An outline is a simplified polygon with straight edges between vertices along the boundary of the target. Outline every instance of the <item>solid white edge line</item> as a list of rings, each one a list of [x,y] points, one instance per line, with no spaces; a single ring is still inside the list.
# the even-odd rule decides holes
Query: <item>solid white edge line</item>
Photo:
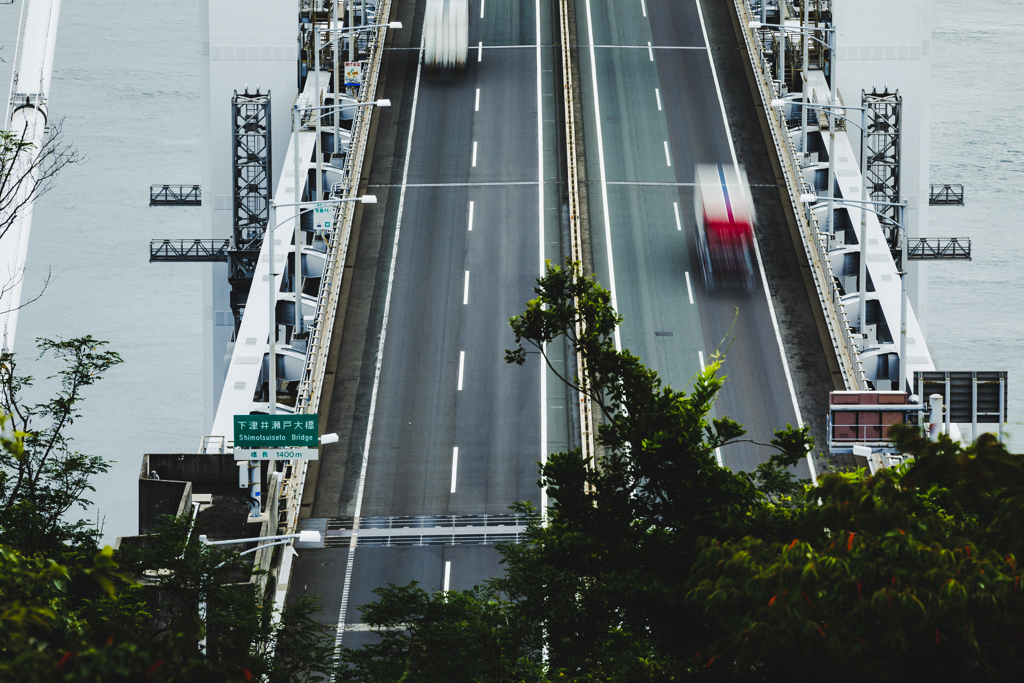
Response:
[[[591,0],[586,0],[586,7],[589,45],[590,62],[594,95],[594,107],[595,115],[600,179],[602,195],[602,206],[604,217],[604,224],[609,277],[609,287],[612,307],[618,310],[610,224],[606,170],[603,147],[603,137],[599,99],[599,95],[591,11]],[[622,351],[619,326],[614,328],[614,339],[616,350]]]
[[[640,0],[643,14],[644,17],[647,17],[647,10],[645,0]]]
[[[463,389],[464,367],[465,351],[460,351],[459,363],[458,378],[458,383],[457,390],[460,391]]]
[[[477,163],[477,151],[478,145],[477,141],[473,141],[472,158],[472,167],[476,167]]]
[[[368,462],[385,342],[397,260],[397,255],[410,161],[425,41],[425,32],[421,37],[421,43],[414,89],[406,154],[393,245],[381,332],[378,344],[373,385],[365,440],[353,514],[353,532],[350,540],[338,622],[336,631],[334,657],[336,662],[340,655],[356,547],[362,503],[368,466]]]
[[[657,105],[659,111],[662,111],[662,103],[660,95],[660,90],[656,87],[655,90]]]
[[[772,301],[756,234],[753,237],[754,249],[761,275],[761,279],[771,318],[798,427],[802,428],[804,424],[796,395],[791,373],[785,353],[774,305]],[[726,132],[728,142],[734,166],[738,175],[739,167],[719,82],[707,33],[700,0],[695,1],[706,49]],[[812,481],[816,481],[816,472],[810,450],[807,454],[807,461]]]
[[[472,231],[473,227],[474,207],[474,201],[470,200],[469,203],[468,226],[468,231]]]
[[[458,454],[459,450],[457,446],[453,447],[452,466],[450,493],[456,493],[457,474]]]
[[[470,271],[466,269],[465,273],[464,290],[463,305],[468,305],[469,283]]]
[[[479,111],[480,99],[480,89],[478,88],[476,89],[475,104],[475,108],[474,110],[478,112]]]
[[[673,202],[674,214],[677,228],[677,232],[682,230],[680,215],[679,211],[678,202]]]
[[[542,86],[541,25],[540,0],[535,0],[536,76],[538,174],[538,218],[539,252],[539,273],[542,278],[546,270],[545,247],[544,196],[544,159],[542,102],[543,98]],[[540,362],[540,429],[541,463],[546,465],[548,458],[547,441],[548,437],[547,412],[546,363]],[[542,522],[546,527],[548,498],[547,488],[542,486],[540,503]],[[546,343],[542,351],[546,352]]]
[[[482,62],[482,41],[478,43],[478,62]]]
[[[647,46],[648,48],[650,61],[654,61],[652,46],[652,42],[648,41]]]
[[[443,585],[443,591],[448,593],[450,586],[450,581],[451,561],[446,561],[445,564],[444,576]]]
[[[668,144],[666,139],[664,142],[664,147],[667,166],[670,167],[672,166]]]
[[[690,305],[694,304],[694,301],[692,289],[690,275],[687,270],[685,273],[685,278],[686,282],[689,301]]]

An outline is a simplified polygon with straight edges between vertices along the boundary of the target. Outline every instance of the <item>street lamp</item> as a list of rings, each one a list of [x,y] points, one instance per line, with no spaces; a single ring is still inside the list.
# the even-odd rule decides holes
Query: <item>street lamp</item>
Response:
[[[905,224],[906,200],[899,203],[894,203],[870,201],[863,201],[840,199],[839,204],[847,204],[860,205],[862,210],[868,211],[896,225],[902,233],[901,248],[901,270],[897,273],[901,279],[901,308],[899,357],[900,379],[902,388],[906,367],[906,342],[907,332],[906,325],[908,305],[908,297],[906,280],[908,263],[908,233]],[[862,334],[864,329],[866,312],[866,249],[864,236],[860,246],[861,251],[860,312],[861,317],[860,326]],[[885,214],[877,210],[866,208],[866,205],[896,207],[900,208],[900,221],[894,221]],[[801,202],[810,204],[816,202],[820,198],[813,194],[804,194],[799,197]]]
[[[831,91],[830,95],[833,106],[837,100],[837,81],[835,69],[835,50],[830,43],[822,40],[813,35],[805,35],[803,41],[803,77],[802,100],[803,105],[802,114],[802,135],[803,153],[807,154],[807,127],[806,108],[808,104],[808,98],[807,73],[809,69],[808,43],[807,38],[814,40],[824,46],[829,52],[829,67],[831,84]],[[821,27],[792,27],[776,24],[765,24],[762,17],[762,21],[751,21],[747,25],[754,30],[762,27],[780,29],[780,34],[786,31],[791,31],[812,34],[820,32],[830,34],[834,42],[836,29]],[[808,5],[804,4],[804,24],[808,21]],[[831,159],[834,140],[834,133],[830,139],[830,148],[829,155]],[[832,130],[832,122],[830,122],[830,134]],[[782,61],[784,74],[784,55]],[[834,180],[830,176],[830,181]]]
[[[289,543],[293,538],[302,543],[320,543],[322,539],[320,532],[313,530],[303,530],[298,533],[263,537],[210,541],[206,535],[199,535],[199,541],[204,546],[210,546],[232,544],[241,544],[254,542],[275,541],[271,543],[265,543],[237,554],[240,556],[250,554],[264,548]],[[205,588],[199,604],[200,619],[208,631],[207,616],[207,606]],[[205,634],[199,644],[200,652],[206,654],[206,639]],[[226,564],[227,560],[218,565],[213,569],[218,569]]]
[[[322,540],[319,532],[314,530],[303,530],[298,533],[263,537],[210,541],[206,535],[200,535],[199,539],[202,544],[206,546],[250,543],[251,542],[275,541],[271,543],[264,544],[242,552],[238,554],[239,556],[249,554],[257,551],[262,548],[279,545],[289,542],[292,539],[297,539],[301,543],[318,543]]]
[[[332,32],[342,33],[384,27],[398,29],[402,28],[402,23],[397,21],[373,25],[366,25],[355,28],[351,26],[353,22],[352,7],[350,0],[349,28],[322,29],[314,24],[314,85],[318,106],[320,95],[320,74],[321,32],[326,31],[328,35]],[[335,119],[335,149],[333,153],[337,153],[340,135],[340,87],[337,48],[334,52],[335,103],[338,113]],[[315,121],[316,139],[317,200],[322,197],[322,148],[320,122],[322,117],[318,116]],[[298,179],[299,164],[297,146],[295,151],[296,193],[295,202],[301,201]],[[354,61],[354,41],[350,41],[350,61]],[[337,22],[337,9],[335,5],[335,22]],[[334,41],[328,40],[327,45]],[[295,125],[293,120],[293,130]]]
[[[278,207],[296,207],[300,210],[292,217],[296,220],[295,239],[296,244],[295,281],[295,311],[298,328],[301,332],[302,309],[300,284],[301,280],[301,227],[299,217],[302,212],[323,204],[332,204],[337,205],[347,202],[359,202],[369,204],[377,203],[376,195],[364,195],[359,197],[330,199],[320,202],[301,202],[278,204],[271,199],[269,207],[268,225],[265,237],[268,245],[268,291],[269,325],[269,415],[276,415],[276,339],[277,335],[276,314],[276,303],[274,239],[277,227],[276,211]]]
[[[316,53],[315,57],[316,89],[319,97],[319,77],[320,65],[319,58],[321,49],[336,41],[340,41],[345,33],[364,31],[384,27],[394,29],[403,29],[402,21],[395,21],[378,24],[355,27],[350,25],[353,23],[352,9],[350,4],[349,27],[341,28],[337,26],[337,4],[335,4],[335,27],[324,29],[317,28],[315,37]],[[333,55],[335,106],[338,110],[338,115],[335,120],[335,153],[337,152],[340,133],[340,97],[341,89],[338,56],[338,49],[334,49]],[[342,34],[336,38],[330,39],[322,47],[319,42],[321,30],[329,34],[334,33]],[[354,47],[356,42],[350,39],[349,52],[349,61],[355,61]]]
[[[833,233],[834,189],[834,135],[833,126],[836,115],[861,129],[860,172],[861,176],[860,251],[860,264],[859,268],[860,284],[860,298],[859,303],[860,325],[863,330],[866,302],[866,243],[867,167],[866,158],[867,114],[868,108],[864,106],[859,107],[833,104],[829,105],[808,105],[803,106],[815,109],[826,109],[831,112],[833,124],[830,129],[829,174],[828,199],[829,203],[826,218],[826,232]],[[843,114],[834,114],[833,109],[853,109],[861,111],[861,120],[859,125]],[[780,107],[785,105],[785,100],[772,100],[772,106]]]
[[[301,122],[301,113],[307,111],[316,111],[333,109],[328,106],[299,107],[293,104],[293,140],[292,138],[295,181],[294,197],[296,203],[301,202],[300,166],[299,145],[297,133],[307,125]],[[300,223],[296,222],[295,228],[294,245],[296,268],[296,276],[294,282],[294,288],[296,295],[296,301],[300,302],[302,287],[302,276],[301,267],[302,251],[301,228]],[[329,114],[323,113],[316,116],[316,156],[317,160],[316,171],[316,198],[319,202],[323,195],[321,134],[319,122],[322,117]],[[355,106],[370,106],[389,107],[391,104],[389,99],[380,99],[372,102],[359,103]],[[335,124],[335,153],[337,153],[339,135],[337,119]],[[300,316],[297,326],[301,335],[303,324]],[[297,310],[301,310],[301,303],[297,303]]]

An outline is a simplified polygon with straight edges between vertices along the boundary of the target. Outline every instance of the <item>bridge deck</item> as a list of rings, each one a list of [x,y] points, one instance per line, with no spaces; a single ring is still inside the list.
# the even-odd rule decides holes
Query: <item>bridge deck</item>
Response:
[[[343,316],[336,331],[320,415],[326,429],[342,437],[310,466],[304,524],[358,514],[378,517],[502,514],[513,500],[539,500],[536,465],[543,453],[567,448],[566,391],[531,359],[525,368],[504,366],[501,353],[512,344],[506,318],[523,310],[544,258],[560,261],[559,177],[552,69],[558,64],[550,27],[557,10],[550,1],[488,5],[482,21],[479,2],[471,2],[470,43],[473,47],[464,81],[429,81],[416,71],[423,12],[410,0],[399,0],[393,16],[407,28],[392,34],[382,94],[394,105],[380,113],[367,190],[381,202],[364,210],[350,248]],[[693,256],[691,176],[695,161],[732,161],[695,4],[652,0],[645,18],[638,3],[592,0],[596,44],[642,45],[631,49],[597,48],[608,180],[616,183],[665,182],[670,186],[609,185],[609,207],[620,307],[626,318],[621,341],[677,386],[684,387],[730,327],[735,306],[742,309],[727,371],[733,378],[718,407],[748,425],[757,440],[771,438],[770,428],[797,421],[763,285],[752,296],[704,293]],[[740,161],[752,174],[761,219],[758,236],[802,413],[820,420],[824,436],[825,401],[833,386],[737,49],[714,53]],[[501,571],[491,545],[426,545],[303,549],[294,564],[292,597],[305,590],[323,597],[323,621],[338,624],[345,645],[354,646],[376,636],[359,628],[358,605],[372,600],[374,587],[416,580],[429,589],[465,589]],[[608,278],[602,196],[600,192],[588,48],[581,51],[592,237],[598,277]],[[742,446],[723,454],[729,466],[748,469],[767,456],[763,449]],[[712,44],[736,45],[728,15],[720,7],[710,20]],[[580,43],[588,36],[584,0],[577,0]],[[387,325],[378,378],[378,342],[386,309]],[[646,42],[687,49],[647,51]],[[684,272],[689,271],[695,302],[691,306]],[[673,203],[678,203],[681,229],[677,231]]]

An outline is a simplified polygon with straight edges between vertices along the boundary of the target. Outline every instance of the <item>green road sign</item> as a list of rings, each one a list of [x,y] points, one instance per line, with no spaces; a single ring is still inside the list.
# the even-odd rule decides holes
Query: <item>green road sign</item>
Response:
[[[314,414],[310,415],[234,415],[234,445],[236,453],[248,449],[272,449],[317,448],[319,444],[318,416]]]
[[[316,205],[313,210],[315,231],[320,234],[331,231],[333,223],[333,218],[336,208],[336,204],[322,203]]]

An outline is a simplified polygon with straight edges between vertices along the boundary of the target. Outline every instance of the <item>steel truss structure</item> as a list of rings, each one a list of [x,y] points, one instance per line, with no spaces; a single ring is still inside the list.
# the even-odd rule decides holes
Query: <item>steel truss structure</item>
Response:
[[[964,206],[964,188],[963,184],[945,184],[941,185],[933,184],[930,187],[929,204],[941,206]]]
[[[201,185],[150,185],[150,206],[201,206]]]
[[[234,316],[236,333],[240,323],[269,219],[269,203],[272,195],[271,160],[271,121],[270,92],[250,94],[247,89],[242,95],[235,91],[232,102],[233,156],[233,247],[228,253],[230,294],[230,303]]]
[[[971,260],[971,238],[945,238],[929,237],[927,238],[910,238],[908,245],[908,260]]]
[[[228,261],[230,239],[157,239],[151,240],[150,251],[150,262],[223,262]]]
[[[901,197],[900,152],[901,137],[900,132],[902,101],[898,90],[890,94],[887,89],[881,93],[875,91],[863,94],[863,106],[867,107],[867,188],[871,200],[887,204],[899,204]],[[899,230],[895,224],[900,219],[898,206],[882,207],[882,227],[891,250],[899,248]]]

